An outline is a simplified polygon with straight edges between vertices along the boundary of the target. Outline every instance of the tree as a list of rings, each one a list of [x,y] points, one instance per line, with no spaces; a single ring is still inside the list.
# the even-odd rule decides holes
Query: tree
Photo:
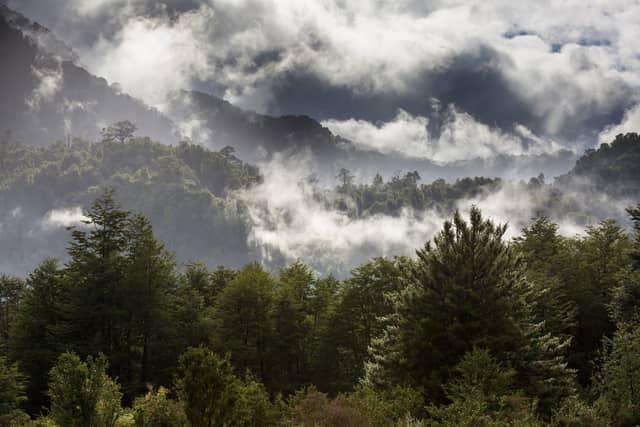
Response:
[[[518,396],[514,386],[516,373],[512,368],[504,366],[498,361],[486,350],[476,348],[464,355],[458,364],[453,370],[453,377],[444,387],[445,392],[450,401],[447,405],[428,407],[433,426],[482,426],[486,427],[495,426],[540,426],[541,424],[536,418],[533,410],[535,406],[532,400],[522,396]]]
[[[25,285],[23,280],[17,277],[13,277],[2,274],[0,277],[0,356],[6,355],[12,326],[16,320],[19,307],[24,290]]]
[[[76,354],[67,352],[60,355],[55,365],[50,372],[49,394],[51,399],[51,417],[60,425],[72,427],[113,427],[121,412],[119,387],[106,374],[108,363],[106,357],[102,354],[95,358],[89,355],[84,363]]]
[[[371,353],[372,361],[367,365],[366,380],[378,386],[408,383],[424,388],[426,396],[433,401],[445,401],[440,386],[451,378],[451,368],[459,362],[464,354],[476,347],[488,349],[500,362],[510,364],[517,372],[516,387],[524,390],[529,395],[540,399],[544,410],[572,390],[572,372],[566,368],[564,354],[569,341],[548,335],[541,322],[536,322],[532,308],[536,305],[536,291],[525,279],[522,263],[515,250],[502,240],[507,227],[482,218],[480,211],[474,206],[471,210],[468,224],[457,211],[452,222],[445,222],[443,230],[422,249],[417,251],[418,259],[412,268],[409,286],[396,296],[393,313],[381,339],[374,340]]]
[[[4,425],[3,422],[3,417],[11,415],[15,411],[19,409],[21,405],[26,401],[25,392],[24,394],[26,382],[24,377],[18,369],[17,363],[9,365],[5,357],[0,357],[0,424]]]
[[[274,294],[272,316],[273,336],[271,346],[273,364],[272,369],[274,388],[286,394],[292,393],[310,379],[312,320],[310,309],[310,296],[316,279],[311,269],[306,265],[298,261],[280,270],[279,281]]]
[[[141,215],[134,215],[128,225],[129,245],[126,253],[127,267],[124,273],[125,287],[124,311],[123,315],[127,323],[124,328],[125,359],[118,362],[123,368],[118,376],[136,392],[150,381],[158,378],[157,373],[164,368],[158,365],[156,356],[167,351],[163,341],[168,337],[167,329],[170,325],[169,309],[171,296],[175,290],[175,262],[173,257],[155,237],[149,220]]]
[[[354,176],[349,170],[345,168],[341,168],[338,172],[336,177],[340,183],[340,191],[345,192],[353,185]]]
[[[229,358],[221,358],[211,351],[204,348],[189,348],[179,359],[179,376],[176,385],[178,395],[183,405],[187,419],[192,427],[212,427],[232,425],[238,408],[241,394],[241,383],[234,374]]]
[[[86,355],[96,352],[103,352],[114,361],[113,368],[115,373],[120,374],[119,361],[127,357],[126,350],[123,346],[123,308],[126,307],[128,296],[126,292],[125,273],[127,269],[126,252],[129,244],[128,225],[130,218],[130,213],[121,209],[115,200],[112,191],[107,191],[92,204],[85,214],[88,219],[84,221],[85,227],[72,229],[72,239],[68,251],[70,260],[65,269],[65,277],[71,287],[70,302],[67,315],[69,319],[68,339],[74,349],[80,353]]]
[[[594,376],[594,388],[599,397],[596,403],[616,425],[636,425],[640,420],[640,360],[640,328],[633,325],[620,323],[611,341],[605,341],[604,357],[601,369]]]
[[[65,295],[62,280],[62,273],[55,259],[45,259],[28,277],[26,281],[25,290],[10,343],[10,355],[15,360],[19,360],[22,368],[29,378],[27,392],[29,399],[28,411],[36,413],[48,403],[45,392],[47,387],[47,375],[57,357],[64,347],[65,341],[62,335],[63,330]]]
[[[633,245],[633,251],[632,256],[635,263],[635,268],[640,270],[640,203],[635,207],[630,207],[626,210],[630,216],[634,226],[635,235]]]
[[[406,276],[411,264],[410,260],[402,257],[390,259],[379,257],[356,268],[351,273],[351,277],[344,281],[339,294],[339,299],[331,323],[330,340],[335,349],[337,359],[336,374],[337,379],[342,383],[342,388],[349,388],[364,374],[364,364],[368,356],[368,350],[372,340],[380,336],[385,328],[385,318],[392,312],[392,306],[389,302],[388,295],[393,293],[400,292],[406,285]]]
[[[222,352],[229,352],[231,356],[231,361],[237,372],[241,374],[248,369],[267,385],[270,384],[272,330],[271,329],[270,314],[273,304],[275,282],[270,273],[254,262],[246,266],[228,284],[218,296],[213,311],[214,326],[212,337],[213,348]]]
[[[101,134],[104,141],[116,141],[123,144],[132,138],[137,130],[137,126],[133,123],[127,120],[122,121],[118,121],[107,127],[102,129]]]
[[[575,302],[570,298],[569,279],[572,264],[570,247],[566,239],[559,234],[558,225],[552,222],[545,216],[539,216],[532,220],[529,226],[523,228],[520,236],[514,239],[515,249],[521,254],[526,267],[527,278],[539,289],[541,298],[536,307],[536,315],[539,320],[544,321],[547,329],[555,335],[567,337],[575,333],[575,328],[577,324],[577,308]]]

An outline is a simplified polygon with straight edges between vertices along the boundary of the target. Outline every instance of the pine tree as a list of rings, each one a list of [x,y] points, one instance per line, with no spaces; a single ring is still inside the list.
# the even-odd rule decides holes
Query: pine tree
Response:
[[[572,372],[565,367],[564,352],[569,344],[568,340],[551,336],[544,330],[544,324],[535,320],[534,309],[538,295],[535,288],[526,281],[521,260],[514,249],[502,240],[507,227],[482,218],[480,211],[475,207],[471,210],[468,224],[457,211],[452,222],[445,222],[443,230],[422,249],[417,251],[418,259],[411,271],[411,278],[408,287],[396,296],[393,313],[381,339],[373,341],[370,361],[367,366],[366,381],[377,386],[408,383],[424,388],[427,398],[435,402],[444,400],[442,385],[450,378],[451,370],[465,353],[476,347],[488,349],[500,362],[513,367],[517,373],[515,385],[534,397],[540,398],[544,409],[572,390]]]
[[[635,207],[630,207],[626,210],[630,216],[634,226],[635,235],[633,245],[633,251],[632,256],[635,263],[635,268],[640,270],[640,203]]]
[[[72,240],[68,249],[70,260],[65,269],[67,279],[71,287],[71,297],[68,309],[69,323],[68,338],[73,348],[81,354],[89,354],[93,352],[104,352],[112,361],[116,373],[119,369],[117,363],[123,350],[121,346],[121,311],[126,299],[124,277],[126,266],[125,252],[128,246],[129,239],[127,226],[130,218],[129,212],[121,210],[114,198],[113,191],[107,191],[92,204],[85,214],[88,219],[84,221],[85,226],[72,230]]]
[[[240,270],[236,276],[222,291],[218,296],[213,311],[214,326],[212,341],[215,350],[231,354],[231,362],[239,374],[244,374],[248,369],[268,386],[270,385],[272,329],[270,319],[270,315],[273,305],[275,282],[271,274],[256,263],[252,263]]]
[[[62,273],[55,259],[46,259],[29,275],[26,281],[26,288],[12,335],[10,343],[10,354],[12,359],[20,361],[21,368],[29,378],[27,393],[29,400],[28,411],[33,412],[39,412],[42,406],[48,404],[45,392],[47,387],[47,375],[65,344],[64,338],[61,334],[63,330],[63,291]]]

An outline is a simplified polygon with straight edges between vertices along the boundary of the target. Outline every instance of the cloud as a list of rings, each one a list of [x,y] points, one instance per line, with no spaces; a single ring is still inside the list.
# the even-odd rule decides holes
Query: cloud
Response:
[[[609,125],[598,134],[598,142],[599,144],[612,142],[618,134],[632,132],[640,132],[640,104],[637,104],[626,111],[620,123]]]
[[[360,149],[388,154],[399,155],[406,158],[427,159],[442,163],[475,159],[486,159],[501,155],[510,155],[514,156],[552,154],[559,152],[564,147],[554,141],[536,136],[533,132],[524,126],[516,124],[512,133],[506,133],[497,128],[492,128],[478,121],[470,115],[460,111],[452,105],[443,111],[436,111],[439,122],[438,136],[432,135],[428,128],[430,119],[420,116],[414,116],[401,109],[392,121],[376,124],[363,120],[350,119],[345,121],[327,120],[321,123],[333,132],[350,140]]]
[[[593,143],[602,126],[620,119],[623,110],[640,101],[640,58],[635,47],[640,35],[640,6],[635,0],[581,2],[553,0],[531,4],[507,1],[455,0],[424,3],[411,0],[387,1],[213,0],[92,0],[56,0],[52,7],[43,8],[39,0],[9,0],[9,4],[42,22],[79,50],[80,59],[92,72],[121,83],[125,90],[160,108],[170,91],[177,89],[200,89],[220,95],[239,106],[264,111],[284,111],[280,98],[291,98],[298,87],[294,85],[283,96],[281,90],[302,76],[319,82],[318,90],[285,107],[288,114],[305,110],[324,89],[342,91],[345,99],[361,99],[349,116],[335,117],[330,101],[318,115],[323,118],[369,119],[383,110],[389,115],[381,119],[389,122],[399,107],[419,118],[427,113],[421,100],[436,96],[446,104],[453,103],[482,123],[508,131],[517,123],[548,139],[561,139],[578,144]]]
[[[82,224],[88,218],[84,215],[81,207],[74,207],[70,208],[55,209],[48,211],[42,220],[41,225],[43,229],[50,230],[58,228],[74,226]]]
[[[317,266],[347,269],[373,256],[386,255],[412,254],[415,248],[422,246],[441,225],[442,217],[429,211],[419,214],[406,209],[397,217],[378,215],[365,218],[355,218],[326,204],[326,198],[331,196],[308,180],[310,169],[308,160],[298,157],[286,159],[279,156],[273,162],[260,166],[264,177],[263,183],[233,194],[245,207],[250,226],[249,243],[259,249],[262,259],[268,261],[281,255],[288,260],[300,258]]]
[[[59,93],[62,88],[64,81],[63,71],[59,62],[55,61],[55,67],[45,66],[39,66],[41,67],[32,66],[31,69],[33,76],[37,79],[37,84],[29,96],[25,101],[30,111],[34,112],[39,110],[42,103],[45,102],[50,102],[54,100],[55,96]]]

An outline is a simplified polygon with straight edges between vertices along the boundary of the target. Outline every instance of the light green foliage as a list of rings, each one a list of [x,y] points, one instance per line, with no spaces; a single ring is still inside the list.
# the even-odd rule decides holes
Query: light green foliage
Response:
[[[60,425],[72,427],[113,427],[121,412],[119,386],[105,374],[108,364],[105,356],[101,354],[95,358],[89,356],[85,363],[74,353],[66,353],[62,354],[50,372],[49,393],[51,400],[51,417]]]
[[[453,370],[453,377],[444,387],[447,396],[451,403],[437,407],[432,405],[428,409],[430,419],[426,425],[441,426],[538,426],[542,424],[535,417],[535,405],[532,400],[518,395],[514,387],[516,371],[510,368],[506,368],[493,358],[486,350],[475,349],[464,355],[460,362]]]
[[[637,424],[640,420],[640,326],[626,324],[619,324],[612,340],[606,346],[601,368],[594,378],[594,389],[599,396],[596,405],[615,425],[625,425],[629,423]]]
[[[168,397],[168,390],[162,387],[155,390],[151,387],[147,394],[136,399],[133,408],[134,419],[136,427],[182,427],[187,426],[187,420],[182,407],[179,402],[173,400]]]
[[[608,427],[612,424],[604,417],[592,406],[580,400],[579,398],[572,396],[563,401],[554,412],[553,416],[550,423],[551,427]]]
[[[18,364],[8,364],[6,358],[0,356],[0,420],[9,415],[20,408],[21,404],[26,400],[24,392],[25,390],[25,379],[18,369]]]
[[[332,399],[326,394],[318,391],[313,386],[300,390],[290,397],[289,404],[293,425],[298,426],[354,426],[379,427],[404,426],[407,419],[412,419],[415,414],[421,411],[422,407],[421,391],[399,386],[385,392],[379,392],[365,386],[358,386],[353,393],[341,394]]]

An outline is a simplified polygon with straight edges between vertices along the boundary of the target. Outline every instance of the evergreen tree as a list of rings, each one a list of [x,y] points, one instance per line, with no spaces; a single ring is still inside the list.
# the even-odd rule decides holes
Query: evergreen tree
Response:
[[[140,215],[134,215],[128,225],[129,245],[126,255],[127,259],[127,267],[124,274],[126,299],[122,315],[126,323],[124,327],[125,354],[127,358],[118,363],[127,369],[122,371],[119,376],[124,383],[140,390],[151,380],[157,380],[157,371],[163,370],[162,364],[171,365],[169,355],[163,355],[167,349],[163,346],[168,334],[167,330],[170,326],[170,299],[176,288],[175,265],[173,257],[155,237],[149,220]],[[163,363],[158,364],[159,355]],[[170,379],[165,375],[164,379]],[[172,355],[177,358],[177,354]]]
[[[633,244],[633,251],[632,256],[635,263],[635,268],[640,270],[640,203],[635,207],[630,207],[626,210],[630,216],[633,223],[634,229],[635,234]]]
[[[399,258],[387,259],[379,257],[354,269],[351,273],[351,277],[345,280],[339,294],[339,300],[331,324],[331,339],[336,353],[337,363],[337,377],[342,383],[342,388],[348,388],[358,380],[364,374],[364,363],[368,356],[368,350],[372,339],[378,337],[382,334],[385,324],[385,317],[391,313],[392,307],[388,299],[388,295],[402,290],[406,285],[406,275],[412,263],[406,258]]]
[[[231,353],[231,361],[238,373],[242,374],[248,369],[264,383],[270,385],[270,369],[272,365],[271,352],[272,332],[270,318],[273,302],[275,282],[270,273],[257,264],[253,263],[245,266],[218,296],[213,311],[214,327],[212,341],[215,350]]]
[[[43,406],[47,404],[46,390],[47,386],[47,375],[58,355],[64,349],[65,339],[62,335],[64,291],[62,273],[55,259],[46,259],[29,275],[26,281],[26,288],[13,332],[10,344],[10,352],[12,359],[19,360],[22,368],[29,378],[27,393],[29,400],[28,408],[29,412],[39,412]]]
[[[274,293],[273,308],[271,315],[274,334],[271,342],[273,381],[277,384],[275,388],[286,394],[292,393],[310,379],[310,361],[312,357],[310,353],[312,321],[309,304],[310,295],[316,279],[310,268],[306,265],[298,261],[280,270],[278,285]]]
[[[410,383],[424,388],[426,396],[433,401],[444,401],[441,385],[450,379],[452,367],[459,362],[464,354],[476,347],[488,349],[500,362],[513,366],[517,373],[515,386],[524,390],[528,395],[540,398],[544,409],[571,391],[573,373],[565,367],[564,354],[569,341],[549,335],[544,329],[544,324],[536,321],[533,309],[538,295],[535,289],[526,281],[522,264],[514,249],[502,240],[507,227],[482,218],[480,211],[475,207],[471,210],[468,224],[457,211],[452,222],[445,222],[443,230],[422,249],[417,251],[418,260],[412,269],[410,285],[397,296],[393,314],[382,338],[373,342],[372,361],[367,365],[366,381],[381,386],[397,383]]]
[[[23,295],[25,285],[23,279],[2,274],[0,277],[0,356],[6,356],[8,348],[8,344],[11,337],[12,327],[16,320],[20,303]]]
[[[69,309],[69,339],[73,348],[83,355],[93,352],[103,352],[114,361],[113,368],[117,374],[121,370],[117,362],[126,358],[126,351],[123,347],[122,336],[123,332],[122,311],[127,299],[125,277],[127,262],[125,255],[129,242],[128,230],[129,212],[121,210],[114,198],[113,191],[107,191],[93,203],[86,213],[85,227],[74,229],[68,252],[71,259],[64,270],[71,287],[71,299]]]
[[[5,424],[7,420],[13,417],[13,413],[19,409],[26,399],[24,391],[26,382],[24,377],[19,370],[17,364],[9,365],[5,357],[0,357],[0,425],[10,425],[8,422]]]

